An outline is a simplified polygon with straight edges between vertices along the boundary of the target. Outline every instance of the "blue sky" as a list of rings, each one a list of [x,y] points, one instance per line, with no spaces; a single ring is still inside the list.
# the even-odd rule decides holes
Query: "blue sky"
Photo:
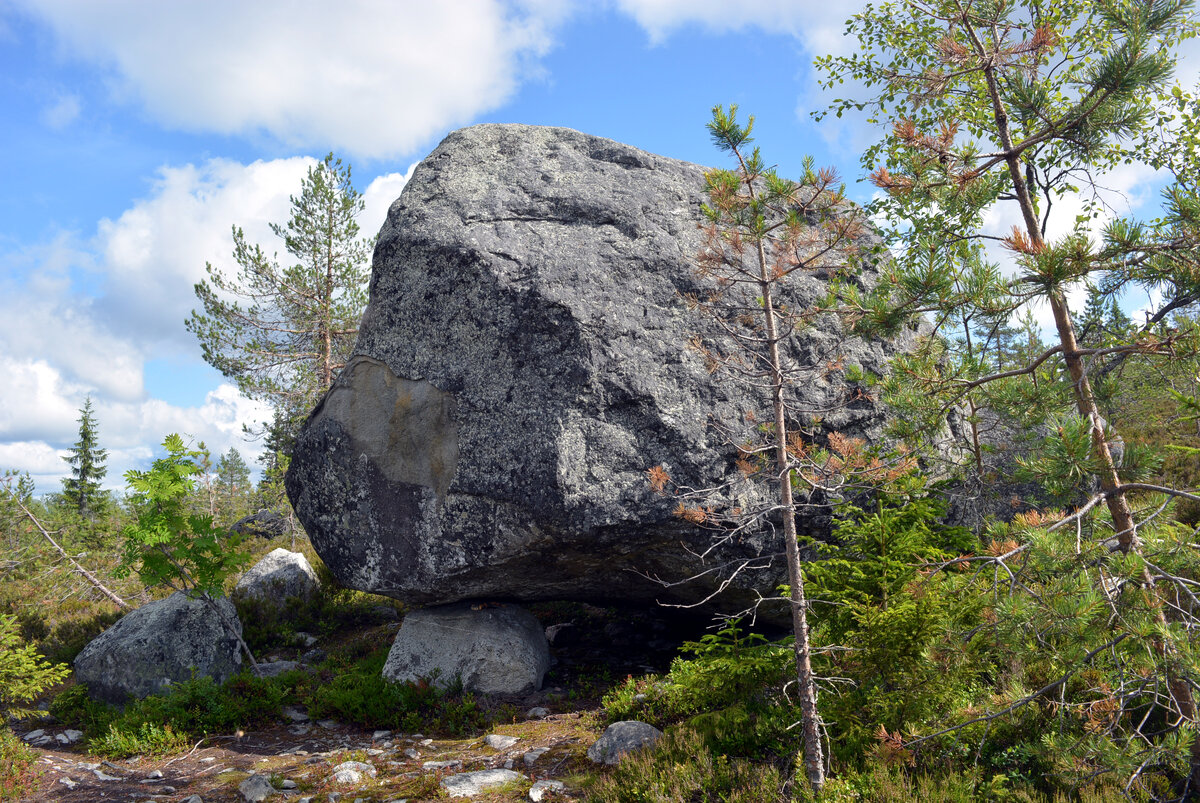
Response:
[[[368,201],[362,229],[374,234],[413,166],[451,129],[484,121],[560,125],[615,139],[667,156],[708,164],[720,162],[704,128],[713,105],[735,103],[758,118],[759,145],[784,174],[796,173],[806,153],[840,170],[860,199],[858,152],[879,133],[852,121],[812,122],[808,113],[827,104],[810,66],[814,55],[847,50],[839,33],[855,6],[790,0],[423,0],[320,2],[316,0],[158,0],[0,0],[0,143],[7,158],[0,190],[0,372],[0,469],[30,471],[42,493],[57,490],[66,465],[60,459],[76,436],[78,410],[89,393],[96,407],[102,444],[110,450],[108,486],[119,489],[123,471],[146,464],[166,433],[179,431],[219,452],[235,445],[249,460],[259,447],[242,439],[241,426],[267,417],[263,405],[243,398],[205,362],[182,322],[196,303],[192,288],[209,261],[229,268],[233,223],[271,252],[278,249],[267,224],[287,219],[288,198],[313,160],[332,150],[353,164],[356,185]],[[1135,206],[1154,196],[1154,177],[1133,171],[1114,179]]]

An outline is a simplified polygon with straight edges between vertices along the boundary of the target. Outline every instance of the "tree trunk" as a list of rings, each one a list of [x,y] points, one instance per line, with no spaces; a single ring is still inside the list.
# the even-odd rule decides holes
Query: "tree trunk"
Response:
[[[795,508],[791,482],[792,473],[787,448],[787,424],[783,397],[784,379],[779,351],[776,322],[766,255],[760,240],[758,251],[765,326],[769,351],[775,433],[776,462],[790,592],[790,597],[802,730],[804,738],[804,762],[806,775],[814,794],[819,794],[825,782],[825,773],[815,686],[811,662],[811,649],[807,619],[807,608],[795,520]]]

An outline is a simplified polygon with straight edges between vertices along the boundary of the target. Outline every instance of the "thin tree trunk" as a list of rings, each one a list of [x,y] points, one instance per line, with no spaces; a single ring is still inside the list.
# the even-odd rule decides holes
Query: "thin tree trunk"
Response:
[[[768,343],[776,437],[775,449],[789,582],[795,656],[804,747],[804,762],[806,775],[814,793],[819,794],[825,782],[824,764],[815,687],[811,662],[811,649],[807,619],[807,608],[795,520],[795,511],[787,446],[788,434],[783,396],[784,380],[779,350],[770,279],[764,245],[759,241],[758,252],[765,324]]]
[[[121,609],[130,609],[129,604],[108,588],[90,571],[82,566],[59,545],[48,531],[32,513],[29,509],[25,507],[19,498],[14,497],[14,500],[23,513],[61,556],[70,562],[83,577],[106,597]]]

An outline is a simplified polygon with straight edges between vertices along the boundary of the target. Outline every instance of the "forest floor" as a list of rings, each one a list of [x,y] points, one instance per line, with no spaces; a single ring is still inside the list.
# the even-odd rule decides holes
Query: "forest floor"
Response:
[[[498,790],[470,797],[484,803],[529,800],[530,785],[541,780],[560,780],[564,789],[537,799],[577,800],[600,769],[587,758],[586,751],[605,729],[599,702],[606,691],[627,676],[666,671],[683,640],[699,638],[703,624],[665,620],[654,614],[581,606],[588,611],[586,626],[551,650],[553,665],[540,691],[519,697],[485,698],[480,704],[496,713],[488,729],[453,738],[433,733],[403,733],[378,730],[328,719],[311,721],[302,707],[288,707],[275,725],[243,732],[210,735],[182,753],[109,760],[88,753],[85,739],[75,746],[55,742],[33,747],[38,754],[36,791],[24,800],[77,802],[113,801],[181,803],[197,795],[203,803],[245,802],[239,786],[252,775],[266,776],[278,793],[267,800],[321,803],[328,801],[380,803],[445,800],[449,795],[440,782],[451,776],[483,770],[510,769],[523,776]],[[23,738],[36,729],[53,739],[68,728],[48,717],[15,725],[13,731]],[[365,762],[376,774],[350,783],[334,780],[335,768],[347,761]],[[513,745],[496,749],[485,740],[491,734],[517,738]],[[362,634],[340,633],[338,638],[353,638]]]

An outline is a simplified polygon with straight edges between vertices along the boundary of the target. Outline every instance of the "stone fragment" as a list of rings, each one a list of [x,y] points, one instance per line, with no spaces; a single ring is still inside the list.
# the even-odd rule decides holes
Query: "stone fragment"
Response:
[[[538,689],[549,666],[549,652],[541,626],[529,612],[515,605],[479,607],[464,603],[455,605],[413,611],[406,616],[389,653],[382,673],[386,679],[402,682],[432,677],[437,684],[445,686],[459,676],[465,689],[486,694],[520,694]]]
[[[304,710],[297,706],[285,706],[282,710],[284,717],[293,722],[297,723],[308,722],[310,718],[308,714]]]
[[[470,797],[478,795],[513,782],[523,780],[524,776],[517,772],[506,769],[491,769],[449,776],[441,781],[441,785],[446,791],[450,797]]]
[[[276,660],[274,661],[260,662],[258,665],[258,675],[261,677],[277,677],[287,672],[298,669],[300,665],[298,662],[286,660]]]
[[[617,764],[622,756],[629,752],[651,745],[662,736],[662,732],[647,723],[628,720],[614,723],[608,726],[602,735],[587,751],[588,758],[595,763],[613,765]]]
[[[91,697],[118,705],[164,691],[173,683],[190,679],[194,676],[210,677],[218,684],[240,671],[242,659],[237,638],[242,631],[233,604],[226,597],[210,601],[192,598],[180,591],[166,598],[149,603],[127,614],[86,646],[74,660],[75,677],[87,686]]]
[[[555,793],[562,792],[565,788],[563,782],[555,780],[542,779],[535,782],[531,787],[528,794],[530,800],[534,803],[539,803]]]
[[[260,537],[268,539],[288,534],[292,530],[291,525],[287,518],[276,512],[264,509],[244,517],[233,524],[231,530],[237,534]]]
[[[45,735],[44,729],[37,729],[27,733],[22,737],[24,741],[30,742],[35,741]]]
[[[254,774],[244,780],[238,787],[239,792],[247,803],[258,803],[277,793],[267,777],[259,774]]]
[[[550,715],[549,709],[540,706],[538,707],[533,707],[526,712],[526,717],[530,719],[544,719]]]
[[[366,777],[375,778],[378,770],[372,765],[364,762],[346,761],[334,767],[331,779],[334,783],[347,784],[358,784]]]
[[[76,729],[65,729],[62,733],[57,735],[56,739],[62,743],[67,744],[76,744],[83,736],[83,732]]]
[[[502,751],[512,747],[520,741],[519,737],[497,734],[490,734],[485,737],[485,741],[488,746],[498,751]]]
[[[521,756],[526,767],[532,767],[541,756],[546,753],[550,748],[536,748],[526,752]]]

